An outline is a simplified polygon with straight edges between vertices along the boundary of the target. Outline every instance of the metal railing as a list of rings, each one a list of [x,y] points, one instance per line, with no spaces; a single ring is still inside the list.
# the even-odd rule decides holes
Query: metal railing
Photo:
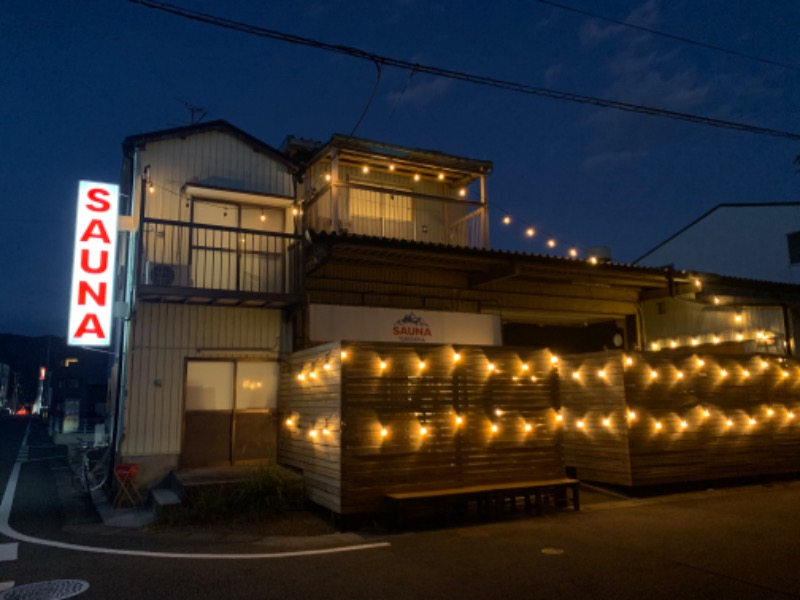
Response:
[[[343,232],[377,237],[435,243],[454,246],[483,248],[488,246],[484,225],[488,213],[487,206],[478,202],[411,193],[412,192],[355,184],[336,184],[326,186],[304,204],[304,216],[306,228],[312,231],[334,233]]]
[[[143,219],[140,236],[140,285],[161,288],[204,290],[237,293],[300,294],[302,284],[302,237],[297,235],[155,219]]]

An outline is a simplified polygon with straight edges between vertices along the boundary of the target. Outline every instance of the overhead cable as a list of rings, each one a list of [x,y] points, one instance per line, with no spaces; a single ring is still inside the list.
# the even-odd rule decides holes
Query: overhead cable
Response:
[[[800,67],[722,47],[691,39],[686,37],[657,30],[625,21],[618,20],[581,9],[548,0],[535,0],[541,4],[600,20],[676,41],[720,52],[769,65],[800,72]]]
[[[595,106],[695,123],[707,126],[800,141],[800,134],[796,133],[654,107],[562,91],[427,65],[380,55],[350,46],[333,44],[236,21],[154,0],[128,0],[133,3],[191,20],[257,36],[350,56],[382,65],[509,91],[587,105]]]

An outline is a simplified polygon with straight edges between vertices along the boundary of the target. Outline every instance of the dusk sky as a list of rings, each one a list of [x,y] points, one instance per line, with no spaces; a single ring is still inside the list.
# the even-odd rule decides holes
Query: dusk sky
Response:
[[[0,332],[65,335],[76,197],[79,179],[119,182],[122,140],[127,136],[190,123],[185,102],[208,111],[204,120],[224,119],[276,148],[287,134],[326,141],[334,133],[351,133],[376,83],[376,68],[370,62],[196,23],[124,0],[5,0],[0,18],[0,323]],[[615,260],[630,262],[712,207],[724,202],[783,202],[800,200],[800,177],[792,160],[800,151],[798,142],[508,92],[384,67],[374,100],[355,136],[495,162],[488,189],[493,210],[492,246],[508,250],[565,254],[567,247],[610,246]],[[534,0],[488,2],[419,0],[368,1],[170,0],[177,5],[268,28],[412,62],[548,88],[800,133],[800,4],[795,0],[603,0],[563,0],[568,6],[793,66],[789,69],[695,46],[580,15]],[[560,243],[554,252],[545,246],[546,237],[524,238],[527,224],[554,236]],[[499,224],[505,209],[515,221],[509,228]]]

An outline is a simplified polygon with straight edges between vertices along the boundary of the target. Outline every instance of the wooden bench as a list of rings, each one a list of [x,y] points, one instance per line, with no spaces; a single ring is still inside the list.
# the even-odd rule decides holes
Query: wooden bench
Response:
[[[505,511],[506,502],[509,501],[513,511],[516,507],[516,498],[524,497],[527,512],[531,510],[533,497],[536,513],[541,514],[544,510],[544,497],[552,496],[557,506],[567,506],[570,500],[575,511],[580,511],[579,480],[570,478],[485,484],[418,491],[389,493],[386,496],[393,509],[396,525],[399,530],[405,523],[408,506],[414,504],[432,503],[437,516],[443,517],[449,522],[454,505],[476,501],[479,513],[488,516],[501,516]],[[566,493],[571,489],[571,499]]]

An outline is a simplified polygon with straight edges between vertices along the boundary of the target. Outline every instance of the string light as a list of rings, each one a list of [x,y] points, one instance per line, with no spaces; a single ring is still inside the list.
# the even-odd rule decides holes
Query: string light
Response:
[[[577,258],[578,254],[578,250],[575,248],[570,248],[569,251],[569,256],[573,258]]]
[[[455,422],[456,426],[460,426],[463,424],[464,420],[462,416],[463,415],[457,414],[455,417]]]
[[[605,418],[603,421],[603,425],[606,427],[610,427],[611,426],[611,422],[610,418]]]
[[[503,224],[508,225],[510,224],[512,220],[510,216],[509,215],[505,215],[502,220]]]
[[[578,371],[574,371],[572,374],[572,378],[576,380],[578,380],[580,379],[580,375]]]
[[[487,370],[491,373],[495,371],[496,369],[495,363],[489,362],[487,366]]]
[[[684,378],[684,374],[683,371],[678,370],[676,374],[677,379],[679,379],[679,380]]]
[[[585,425],[583,421],[582,420],[578,420],[576,424],[579,429],[583,429]]]
[[[306,378],[304,373],[300,373],[297,375],[297,379],[300,381],[304,381],[305,379]]]
[[[530,227],[526,229],[526,233],[527,237],[534,237],[536,232],[534,228]]]
[[[524,428],[525,432],[529,432],[532,431],[532,427],[533,428],[531,424],[526,422],[524,425]]]
[[[348,351],[342,350],[340,354],[341,359],[344,360],[346,359],[348,355],[347,352]]]
[[[313,429],[309,432],[309,436],[312,438],[316,438],[318,434],[317,430]]]
[[[655,424],[655,429],[659,431],[663,428],[661,421],[656,421]]]
[[[422,425],[423,426],[420,426],[419,432],[421,436],[426,436],[428,433],[428,429],[426,426]]]
[[[521,366],[521,370],[526,373],[529,369],[529,365],[527,363],[523,363]]]
[[[632,366],[634,363],[634,361],[632,357],[631,356],[627,356],[624,361],[626,366]]]
[[[629,421],[633,421],[636,420],[637,416],[637,414],[635,411],[631,410],[629,410],[627,414],[627,417]]]
[[[774,409],[770,407],[767,410],[767,415],[770,417],[774,416]]]
[[[547,246],[550,248],[554,248],[556,245],[556,240],[551,238],[547,242]]]
[[[421,177],[420,176],[419,174],[414,174],[413,179],[415,182],[419,182]]]
[[[379,364],[379,366],[381,370],[385,370],[387,367],[387,362],[383,360],[381,360]]]
[[[681,428],[684,429],[688,428],[688,423],[686,420],[682,420],[681,423]]]
[[[602,379],[604,379],[606,378],[606,374],[605,370],[602,370],[602,369],[597,372],[597,376]]]
[[[380,433],[381,437],[387,437],[389,432],[387,428],[383,427]]]
[[[330,182],[331,180],[331,174],[329,173],[325,173],[324,178],[326,182]]]
[[[418,366],[420,370],[424,370],[426,367],[427,366],[425,361],[420,361]]]
[[[491,426],[491,430],[493,433],[497,433],[499,430],[498,424],[494,423]]]
[[[444,173],[439,173],[437,177],[439,181],[443,181],[445,178],[445,177]]]
[[[453,361],[455,362],[459,362],[461,359],[461,354],[457,352],[454,352],[453,357]]]
[[[466,188],[461,188],[459,191],[459,196],[461,197],[465,197],[467,192]]]
[[[394,172],[396,167],[395,166],[393,163],[391,163],[388,165],[388,169],[390,172]]]
[[[370,170],[368,166],[367,165],[363,165],[365,166],[362,166],[362,173],[365,174],[369,174]]]
[[[290,427],[294,426],[294,422],[292,418],[287,418],[285,422],[286,425]]]

